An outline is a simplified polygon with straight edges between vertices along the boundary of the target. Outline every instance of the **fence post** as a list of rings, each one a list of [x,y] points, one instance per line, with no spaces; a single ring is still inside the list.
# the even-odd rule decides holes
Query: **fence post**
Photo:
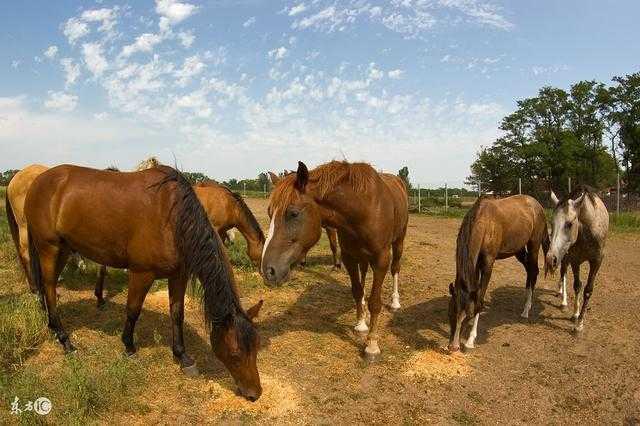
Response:
[[[568,177],[568,193],[571,194],[571,177]]]
[[[448,211],[448,187],[446,181],[445,184],[445,211]]]
[[[421,188],[419,183],[418,186],[418,213],[421,213]]]
[[[616,196],[616,212],[618,216],[620,213],[620,174],[618,169],[617,175],[617,179]]]
[[[243,197],[247,198],[246,197],[246,182],[243,182]]]
[[[266,183],[265,184],[264,182],[263,187],[264,198],[267,198]]]
[[[518,178],[518,186],[519,194],[522,194],[521,179],[522,178]]]
[[[481,184],[482,183],[478,182],[478,198],[482,197],[481,196]]]

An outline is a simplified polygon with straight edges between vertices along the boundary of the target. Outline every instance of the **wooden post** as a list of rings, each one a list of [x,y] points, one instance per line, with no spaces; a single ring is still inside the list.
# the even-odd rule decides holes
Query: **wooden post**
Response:
[[[617,174],[616,199],[617,197],[616,204],[616,212],[618,216],[620,213],[620,174],[618,170]]]
[[[571,194],[571,177],[569,177],[568,180],[568,193]]]
[[[419,183],[418,186],[418,213],[421,213],[421,188]]]
[[[478,198],[482,197],[481,196],[481,184],[482,183],[478,182]]]
[[[246,197],[246,182],[243,182],[243,197],[247,198]]]
[[[447,183],[445,183],[445,211],[448,211],[448,190]]]
[[[519,194],[522,194],[521,179],[522,178],[518,178],[518,186]]]
[[[263,185],[263,188],[264,198],[267,198],[267,193],[266,186],[267,186],[265,182]]]

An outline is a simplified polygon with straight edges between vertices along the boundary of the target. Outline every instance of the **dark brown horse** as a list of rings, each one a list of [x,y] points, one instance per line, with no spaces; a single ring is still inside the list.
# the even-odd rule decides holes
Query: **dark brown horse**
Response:
[[[490,280],[494,261],[515,256],[524,266],[527,274],[526,285],[526,303],[521,317],[527,318],[532,305],[532,298],[539,271],[538,262],[539,252],[541,245],[546,256],[549,246],[549,240],[545,215],[541,204],[530,196],[518,195],[502,199],[479,198],[464,218],[457,237],[456,260],[456,280],[449,287],[451,297],[449,305],[450,338],[449,351],[459,351],[461,327],[473,318],[472,328],[465,344],[466,348],[473,348],[476,336],[479,315],[484,307],[484,297]]]
[[[174,356],[187,375],[197,373],[195,363],[185,350],[183,336],[184,298],[186,285],[190,277],[197,276],[202,284],[201,298],[214,352],[228,369],[245,397],[254,401],[261,395],[261,387],[256,362],[259,338],[252,321],[262,302],[246,312],[242,309],[237,293],[232,271],[218,235],[212,227],[194,191],[182,175],[174,169],[163,166],[139,172],[125,173],[102,171],[64,164],[44,172],[33,182],[25,203],[25,213],[29,229],[29,244],[32,278],[43,299],[51,327],[67,353],[74,349],[56,311],[56,284],[67,257],[73,250],[102,265],[129,269],[129,280],[125,323],[122,339],[128,355],[135,353],[133,332],[147,292],[155,279],[168,277]]]
[[[333,264],[335,269],[341,269],[341,264],[338,253],[338,247],[337,230],[329,226],[324,226],[325,231],[328,239],[333,259]],[[270,179],[275,188],[282,180],[282,178],[269,170]],[[301,266],[306,266],[306,253],[305,255],[301,262],[300,261]],[[292,171],[290,172],[285,171],[284,176],[288,175],[295,172]]]
[[[286,176],[271,194],[269,209],[271,221],[262,259],[262,270],[265,280],[270,283],[279,283],[288,279],[290,270],[318,240],[323,226],[330,226],[337,229],[343,263],[349,274],[358,317],[356,330],[364,332],[369,329],[365,354],[368,360],[373,360],[379,355],[378,336],[378,319],[382,306],[381,294],[383,282],[391,263],[391,272],[394,278],[393,307],[399,307],[398,283],[401,257],[408,219],[408,204],[406,188],[400,179],[392,175],[378,174],[369,164],[332,161],[311,171],[300,161],[296,173]],[[370,316],[370,329],[366,325],[364,311],[364,286],[367,269],[370,264],[373,270],[373,283],[368,305]]]
[[[225,239],[228,229],[237,228],[247,241],[247,254],[259,270],[262,251],[265,239],[263,232],[255,217],[240,195],[231,191],[225,187],[214,182],[210,181],[194,185],[193,188],[211,223],[217,231],[221,239]],[[107,267],[101,266],[95,289],[98,307],[105,305],[103,290]]]

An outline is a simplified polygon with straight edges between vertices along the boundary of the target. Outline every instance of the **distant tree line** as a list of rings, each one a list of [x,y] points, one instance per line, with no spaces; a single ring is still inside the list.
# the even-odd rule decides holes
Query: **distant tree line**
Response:
[[[617,173],[620,169],[623,191],[640,194],[640,72],[622,77],[614,77],[610,86],[594,81],[582,81],[572,85],[568,91],[551,87],[543,87],[535,97],[519,101],[517,110],[503,119],[500,126],[503,133],[491,146],[482,148],[471,166],[471,174],[467,179],[467,184],[474,185],[480,182],[484,190],[500,195],[517,192],[520,177],[523,192],[536,195],[551,188],[560,192],[566,191],[569,177],[574,184],[587,184],[599,189],[609,188],[615,185]]]

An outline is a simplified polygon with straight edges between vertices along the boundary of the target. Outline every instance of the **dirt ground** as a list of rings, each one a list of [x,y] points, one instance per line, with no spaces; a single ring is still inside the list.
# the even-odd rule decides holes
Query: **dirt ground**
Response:
[[[519,318],[524,302],[524,268],[514,259],[497,262],[487,295],[489,308],[480,318],[476,350],[459,355],[447,355],[441,348],[447,344],[447,287],[455,273],[454,252],[459,220],[411,215],[401,271],[401,310],[393,314],[383,310],[380,336],[381,360],[370,366],[360,358],[363,340],[352,331],[356,316],[347,273],[331,270],[330,252],[324,239],[309,255],[309,268],[297,270],[292,281],[279,288],[266,288],[254,272],[236,273],[246,308],[260,299],[266,300],[257,323],[265,346],[258,359],[264,390],[262,398],[254,404],[235,397],[232,379],[212,355],[198,306],[189,302],[185,322],[187,348],[195,357],[202,374],[196,378],[185,378],[172,360],[169,345],[171,339],[167,291],[150,292],[136,330],[139,363],[153,365],[138,398],[148,409],[133,414],[112,412],[96,421],[114,423],[251,423],[255,422],[332,424],[363,423],[517,424],[638,423],[640,416],[639,312],[640,244],[639,234],[612,234],[608,240],[606,257],[596,283],[584,333],[574,337],[570,315],[559,308],[555,279],[540,277],[530,321]],[[109,303],[103,312],[95,308],[90,276],[86,287],[75,289],[60,287],[61,316],[79,350],[80,359],[94,347],[113,346],[113,357],[122,350],[119,335],[123,323],[126,292],[108,291]],[[58,344],[50,337],[28,362],[36,366],[60,362],[63,356]],[[266,201],[252,198],[248,203],[266,230]],[[387,277],[383,298],[390,303],[391,280]]]

